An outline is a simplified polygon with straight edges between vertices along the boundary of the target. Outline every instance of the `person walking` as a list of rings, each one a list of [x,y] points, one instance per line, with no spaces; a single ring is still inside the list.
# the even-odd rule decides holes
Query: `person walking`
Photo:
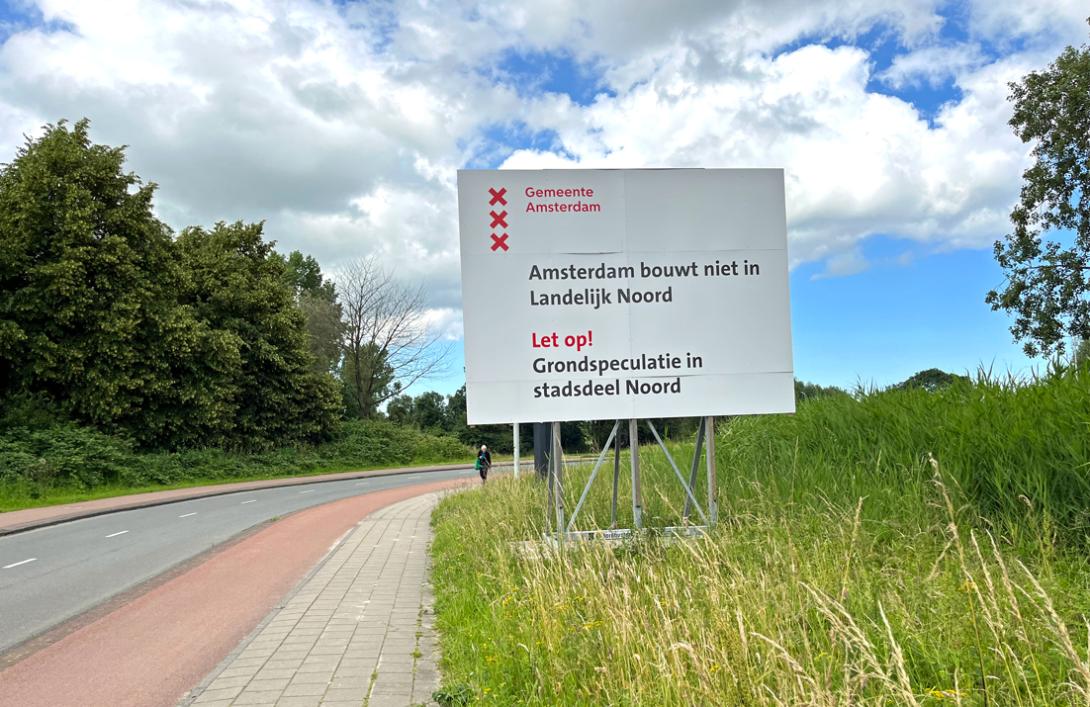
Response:
[[[482,485],[487,479],[487,475],[492,462],[490,453],[486,445],[481,445],[476,461],[475,466],[478,471],[482,481]]]

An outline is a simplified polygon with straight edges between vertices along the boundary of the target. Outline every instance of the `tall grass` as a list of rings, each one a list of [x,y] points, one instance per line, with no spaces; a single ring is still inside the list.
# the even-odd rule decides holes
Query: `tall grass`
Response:
[[[1087,612],[1090,608],[1090,569],[1085,558],[1086,465],[1090,396],[1085,379],[1071,372],[1021,386],[988,378],[937,392],[903,390],[806,402],[794,417],[736,419],[718,429],[721,523],[711,538],[668,545],[651,532],[619,547],[568,544],[560,553],[523,554],[513,542],[539,537],[544,525],[544,493],[539,481],[498,479],[481,489],[444,499],[435,514],[434,573],[447,683],[467,686],[483,704],[745,705],[950,704],[973,705],[1090,705]],[[684,499],[671,470],[649,450],[645,454],[645,511],[655,525],[676,522]],[[609,521],[609,472],[601,476],[580,526],[607,526]],[[567,480],[568,507],[573,507],[585,469]],[[627,504],[620,524],[631,522]]]
[[[739,484],[754,476],[776,485],[781,497],[793,499],[820,489],[824,495],[844,500],[875,493],[895,511],[903,492],[918,496],[931,477],[928,455],[938,458],[946,475],[957,487],[959,498],[972,506],[977,514],[1013,533],[1029,526],[1063,533],[1066,539],[1078,540],[1090,527],[1090,369],[1070,370],[1026,383],[982,374],[975,382],[961,381],[933,393],[921,389],[893,390],[855,397],[829,396],[802,405],[795,416],[735,419],[726,429],[720,443],[729,498],[738,498]]]

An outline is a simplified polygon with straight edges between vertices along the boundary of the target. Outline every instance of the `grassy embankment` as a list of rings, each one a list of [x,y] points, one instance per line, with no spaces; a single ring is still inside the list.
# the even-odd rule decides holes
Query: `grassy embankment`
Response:
[[[472,463],[474,452],[451,437],[433,435],[382,421],[344,422],[336,439],[321,445],[284,448],[262,453],[233,452],[216,449],[150,453],[137,451],[124,439],[67,423],[32,429],[18,427],[0,431],[0,511],[184,487],[302,475],[436,463]]]
[[[1087,614],[1090,610],[1090,377],[1085,370],[1022,386],[988,380],[935,392],[901,390],[807,401],[793,417],[738,418],[718,429],[721,524],[711,539],[665,546],[652,535],[615,550],[592,544],[538,560],[521,558],[510,542],[539,537],[544,520],[543,489],[535,479],[505,480],[445,499],[435,513],[434,574],[447,697],[469,696],[483,704],[660,705],[1057,705],[1090,703]],[[645,455],[645,508],[657,526],[677,521],[684,496],[671,472],[649,449]],[[608,524],[609,481],[604,474],[590,500],[588,526]],[[571,509],[582,484],[572,477],[566,492]]]

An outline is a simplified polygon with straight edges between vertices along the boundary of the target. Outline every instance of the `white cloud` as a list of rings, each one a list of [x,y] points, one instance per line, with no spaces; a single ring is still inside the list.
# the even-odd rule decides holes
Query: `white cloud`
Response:
[[[1028,44],[1049,46],[1057,42],[1065,44],[1080,44],[1087,41],[1087,20],[1090,15],[1090,8],[1083,0],[1035,0],[1031,3],[1018,0],[970,0],[970,23],[974,34],[1000,41],[1012,42],[1019,39],[1029,39]]]
[[[1040,7],[980,1],[969,4],[971,35],[965,44],[937,44],[945,4],[935,0],[847,0],[840,2],[717,0],[518,3],[507,1],[476,8],[449,1],[334,4],[325,0],[128,0],[99,4],[78,0],[37,0],[42,17],[62,28],[15,30],[0,49],[0,147],[10,156],[24,133],[62,117],[91,117],[94,140],[129,145],[130,168],[161,185],[157,208],[175,227],[224,219],[265,219],[267,233],[284,248],[311,252],[329,269],[374,253],[407,278],[428,283],[434,311],[452,313],[459,307],[454,171],[473,155],[507,153],[484,136],[489,125],[518,123],[556,132],[564,150],[517,149],[505,161],[511,167],[611,166],[784,166],[787,172],[793,261],[831,258],[829,272],[856,256],[859,242],[874,233],[901,235],[945,247],[980,247],[1002,234],[1027,153],[1007,128],[1006,82],[1044,64],[1066,43],[1087,35],[1075,3],[1048,0]],[[505,52],[530,50],[567,54],[600,72],[609,91],[585,107],[558,93],[524,97],[496,65]],[[868,90],[874,63],[866,48],[821,46],[822,38],[851,40],[878,26],[909,48],[880,77],[896,88],[952,76],[963,93],[927,123],[910,103]],[[975,47],[1020,40],[1027,49],[989,64]]]
[[[826,261],[824,271],[814,276],[815,279],[822,279],[830,277],[842,277],[859,273],[868,269],[869,265],[860,248],[856,247],[850,250],[839,253],[830,257]]]
[[[973,45],[960,45],[958,46],[927,46],[895,57],[890,66],[878,76],[882,81],[896,89],[914,85],[927,84],[933,86],[939,86],[946,80],[963,74],[984,64],[986,60],[979,48]]]
[[[900,99],[867,91],[871,60],[864,50],[810,45],[774,58],[756,57],[746,60],[743,71],[713,81],[695,79],[681,63],[666,65],[633,90],[613,98],[601,98],[584,112],[582,124],[552,110],[530,111],[539,129],[556,128],[574,160],[547,153],[524,151],[514,153],[505,166],[526,168],[580,165],[612,167],[675,166],[744,167],[783,166],[786,171],[792,259],[796,263],[847,251],[867,236],[879,233],[980,248],[1002,234],[1010,204],[1016,196],[1026,150],[1007,128],[1006,81],[1017,78],[1025,68],[1013,62],[1000,62],[961,76],[964,99],[944,107],[931,127],[913,106]]]
[[[457,341],[463,339],[463,323],[461,310],[454,308],[438,308],[426,310],[423,319],[426,328],[431,332],[438,333],[442,341]]]

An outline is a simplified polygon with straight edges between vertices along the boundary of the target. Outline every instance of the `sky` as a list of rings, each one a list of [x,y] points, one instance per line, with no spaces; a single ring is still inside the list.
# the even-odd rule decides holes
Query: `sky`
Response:
[[[1007,83],[1046,66],[1067,45],[1083,45],[1090,34],[1086,1],[938,0],[700,0],[500,1],[482,4],[444,0],[293,0],[0,0],[0,162],[48,123],[88,117],[95,142],[127,146],[128,167],[157,185],[156,214],[175,229],[224,221],[259,220],[284,253],[299,248],[334,275],[355,260],[375,255],[403,279],[426,287],[429,323],[453,346],[446,372],[416,387],[450,393],[463,383],[456,186],[458,168],[778,167],[785,169],[795,372],[798,378],[827,385],[887,386],[923,369],[1026,373],[1035,365],[1011,339],[1007,315],[990,311],[983,296],[1004,281],[990,249],[1005,234],[1031,150],[1011,132]]]

